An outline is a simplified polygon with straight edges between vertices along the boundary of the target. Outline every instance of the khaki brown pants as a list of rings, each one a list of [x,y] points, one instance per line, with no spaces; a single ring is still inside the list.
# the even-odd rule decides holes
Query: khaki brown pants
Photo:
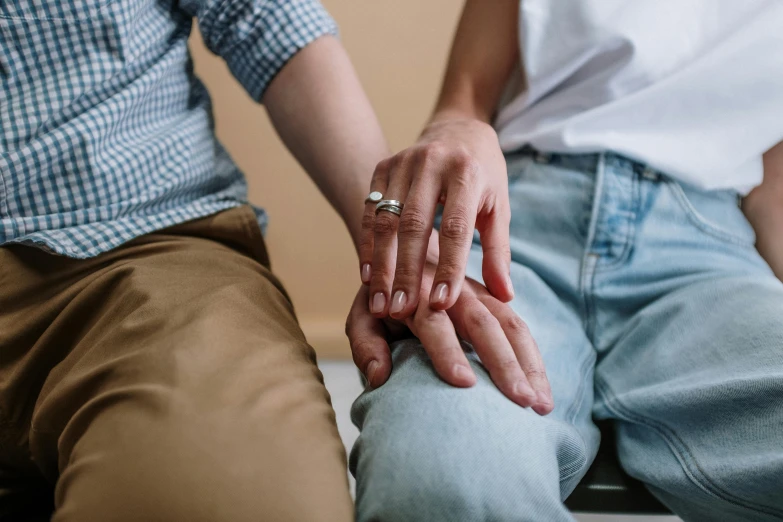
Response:
[[[0,520],[48,520],[53,505],[55,522],[168,521],[179,522],[350,521],[353,517],[344,453],[326,389],[284,290],[269,270],[261,234],[250,207],[242,207],[139,238],[118,249],[89,260],[67,259],[25,246],[0,247]]]

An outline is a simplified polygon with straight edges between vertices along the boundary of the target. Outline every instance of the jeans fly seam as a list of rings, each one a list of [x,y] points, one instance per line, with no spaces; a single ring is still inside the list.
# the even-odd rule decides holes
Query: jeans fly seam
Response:
[[[596,376],[595,381],[596,386],[606,398],[606,405],[609,410],[623,420],[644,425],[656,432],[663,439],[676,458],[681,464],[686,475],[696,487],[708,494],[733,505],[783,519],[783,511],[771,506],[767,506],[749,502],[735,496],[711,480],[683,440],[676,433],[673,429],[658,421],[631,412],[620,400],[605,381]]]
[[[631,249],[636,233],[636,222],[639,218],[640,199],[640,189],[639,174],[633,173],[631,178],[632,182],[631,190],[632,198],[631,204],[633,219],[629,220],[629,229],[623,241],[623,250],[617,258],[610,262],[604,265],[596,264],[596,270],[603,273],[614,269],[626,262],[630,256]]]
[[[589,296],[588,285],[592,290],[592,283],[594,276],[598,255],[592,253],[592,249],[596,234],[597,222],[603,192],[604,178],[605,153],[600,153],[596,167],[590,218],[585,244],[580,276],[579,288],[582,298],[582,304],[584,317],[583,324],[587,337],[592,343],[592,304]]]

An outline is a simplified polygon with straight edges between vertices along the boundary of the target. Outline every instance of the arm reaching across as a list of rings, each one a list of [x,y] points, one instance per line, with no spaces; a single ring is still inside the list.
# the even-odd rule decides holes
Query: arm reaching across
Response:
[[[263,98],[263,102],[280,137],[345,222],[358,249],[362,218],[366,206],[364,202],[371,174],[378,161],[388,154],[388,147],[374,112],[360,84],[349,58],[339,41],[331,36],[325,36],[313,42],[301,51],[288,63],[271,83]]]
[[[441,93],[433,116],[415,145],[376,165],[371,190],[381,192],[385,198],[402,202],[404,207],[400,216],[387,212],[374,213],[371,207],[365,217],[359,252],[363,283],[370,285],[370,308],[376,317],[391,316],[402,320],[418,309],[424,260],[438,202],[445,203],[440,236],[440,257],[434,277],[434,285],[427,299],[433,308],[445,311],[459,299],[474,228],[480,232],[484,252],[483,278],[492,295],[505,302],[514,297],[510,277],[509,223],[510,219],[506,166],[495,131],[489,124],[509,76],[518,60],[517,30],[518,0],[468,0],[465,5],[453,45]]]
[[[263,103],[280,138],[344,220],[357,247],[366,193],[374,167],[389,151],[376,117],[344,49],[336,36],[337,26],[318,0],[181,0],[181,8],[197,18],[206,47],[224,59],[232,73],[254,100]]]

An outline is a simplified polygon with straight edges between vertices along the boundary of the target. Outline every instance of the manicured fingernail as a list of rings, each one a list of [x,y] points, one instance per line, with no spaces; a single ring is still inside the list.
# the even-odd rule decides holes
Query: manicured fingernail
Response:
[[[368,284],[370,284],[369,283],[371,279],[371,267],[369,263],[365,263],[367,264],[362,265],[361,272],[361,278],[363,283]]]
[[[469,380],[471,379],[471,371],[466,367],[462,365],[457,364],[453,366],[453,370],[455,377],[462,379]]]
[[[383,312],[386,303],[386,299],[384,294],[378,291],[373,297],[370,306],[371,313],[379,313]]]
[[[366,377],[369,383],[372,385],[374,377],[379,365],[378,361],[373,360],[368,364],[366,372]]]
[[[528,383],[524,381],[520,381],[515,384],[514,389],[516,395],[527,400],[532,401],[536,397],[535,393]]]
[[[404,291],[398,290],[394,295],[391,305],[389,310],[391,314],[396,314],[402,311],[405,306],[407,302],[407,297]]]
[[[446,303],[448,296],[448,287],[446,283],[439,283],[436,287],[433,293],[434,298],[432,300],[433,302],[440,303]]]

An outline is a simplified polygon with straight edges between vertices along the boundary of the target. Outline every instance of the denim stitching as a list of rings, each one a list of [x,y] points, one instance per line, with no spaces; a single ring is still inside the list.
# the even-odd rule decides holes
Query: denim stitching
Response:
[[[565,475],[561,475],[559,481],[561,485],[565,482],[581,472],[584,472],[589,462],[589,458],[587,455],[587,448],[581,436],[576,436],[578,437],[583,457],[577,461],[580,461],[578,467],[573,471]],[[559,474],[562,474],[565,469],[575,465],[576,461],[572,462],[559,468]]]
[[[623,242],[623,250],[618,257],[609,263],[603,264],[597,263],[595,268],[596,272],[605,272],[616,268],[624,263],[629,259],[637,229],[637,220],[639,219],[640,195],[640,186],[639,175],[634,171],[631,175],[631,195],[632,199],[631,204],[631,211],[634,217],[629,220],[629,229]]]
[[[687,197],[682,188],[678,183],[672,180],[667,180],[666,184],[670,189],[691,223],[703,232],[724,241],[741,246],[749,246],[753,244],[752,242],[745,240],[718,227],[712,224],[696,210]]]
[[[641,416],[630,411],[619,399],[606,382],[596,376],[595,383],[606,399],[606,408],[621,419],[646,426],[663,438],[667,445],[680,463],[687,476],[696,487],[709,494],[732,505],[773,516],[778,517],[783,521],[783,511],[771,506],[767,506],[748,502],[733,495],[711,480],[683,440],[672,429],[660,422]]]

